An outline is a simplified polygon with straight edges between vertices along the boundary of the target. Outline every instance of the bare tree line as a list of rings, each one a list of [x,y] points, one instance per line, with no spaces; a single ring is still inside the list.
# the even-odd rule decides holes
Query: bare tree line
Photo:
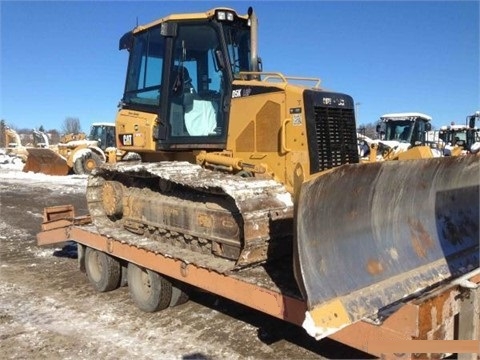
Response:
[[[59,142],[62,135],[69,134],[77,134],[82,132],[81,126],[79,118],[73,117],[66,117],[62,124],[59,132],[57,129],[45,130],[41,124],[36,130],[38,130],[47,133],[49,137],[51,144],[55,144]],[[4,131],[5,127],[9,127],[13,129],[24,138],[30,139],[32,136],[32,129],[26,128],[22,128],[20,129],[13,126],[2,119],[0,122],[0,147],[5,147],[5,138]],[[358,127],[357,132],[360,134],[365,135],[373,139],[377,138],[376,127],[379,122],[371,122],[373,123],[363,124]]]
[[[46,133],[48,136],[51,144],[55,144],[59,142],[62,135],[74,133],[77,134],[82,132],[81,126],[79,118],[73,117],[66,117],[61,126],[60,131],[56,129],[45,129],[43,125],[38,126],[40,127],[28,128],[19,128],[13,124],[9,123],[4,119],[0,119],[0,147],[5,147],[5,129],[8,128],[15,130],[20,136],[25,145],[29,143],[33,142],[33,136],[32,134],[33,130],[37,130]]]

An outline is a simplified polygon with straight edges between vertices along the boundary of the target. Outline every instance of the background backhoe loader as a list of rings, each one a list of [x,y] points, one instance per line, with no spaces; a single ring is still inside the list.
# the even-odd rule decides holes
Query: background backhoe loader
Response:
[[[125,89],[116,120],[117,144],[121,150],[137,152],[143,163],[115,163],[95,168],[88,180],[87,199],[90,215],[99,234],[134,249],[143,249],[183,262],[185,275],[190,265],[218,274],[230,275],[250,270],[263,264],[272,280],[280,285],[294,270],[297,285],[308,307],[303,325],[311,335],[321,339],[356,321],[381,314],[386,316],[388,308],[400,301],[478,267],[479,209],[479,157],[434,158],[359,164],[353,99],[348,95],[323,89],[318,78],[293,77],[263,71],[257,52],[257,19],[251,7],[245,16],[230,9],[218,8],[203,13],[170,15],[129,31],[120,39],[119,48],[129,52]],[[169,306],[181,292],[179,285],[139,259],[128,263],[128,286],[134,302],[144,311],[157,311]],[[83,259],[90,281],[100,292],[118,288],[120,270],[129,258],[127,249],[118,259],[103,247],[87,247]],[[416,114],[404,119],[405,125],[387,126],[387,140],[414,145],[428,122]],[[410,127],[405,140],[395,139],[397,126]]]

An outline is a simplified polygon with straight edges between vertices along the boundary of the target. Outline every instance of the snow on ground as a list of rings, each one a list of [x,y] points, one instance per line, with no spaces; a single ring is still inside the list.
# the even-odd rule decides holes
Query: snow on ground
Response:
[[[84,191],[87,183],[88,175],[79,175],[57,176],[48,175],[41,173],[23,172],[24,163],[19,158],[5,154],[5,149],[0,149],[0,171],[2,179],[9,183],[14,183],[19,185],[23,183],[35,182],[36,186],[40,186],[59,191],[62,194],[75,193]]]

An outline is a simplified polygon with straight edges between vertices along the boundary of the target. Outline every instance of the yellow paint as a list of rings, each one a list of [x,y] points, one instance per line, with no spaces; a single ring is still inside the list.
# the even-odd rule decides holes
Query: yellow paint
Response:
[[[332,301],[320,306],[315,307],[314,309],[309,311],[311,317],[316,327],[325,328],[340,328],[351,323],[352,322],[345,308],[340,300],[336,299]]]
[[[236,14],[239,18],[248,19],[248,15],[240,15],[236,13],[233,9],[229,8],[221,7],[223,8],[215,8],[205,12],[199,13],[192,13],[172,14],[159,19],[144,25],[137,26],[132,32],[136,33],[168,21],[183,20],[189,20],[206,19],[210,18],[214,16],[217,9],[227,10]]]
[[[119,149],[126,151],[136,151],[140,152],[145,151],[155,151],[156,145],[152,135],[154,132],[154,127],[157,122],[157,115],[147,113],[128,110],[120,110],[116,119],[116,130],[117,138],[120,139]],[[127,136],[131,139],[132,145],[122,145],[122,136]]]
[[[433,158],[433,155],[431,149],[427,146],[416,146],[411,148],[406,151],[401,153],[396,157],[393,159],[404,160],[420,159],[427,158]]]

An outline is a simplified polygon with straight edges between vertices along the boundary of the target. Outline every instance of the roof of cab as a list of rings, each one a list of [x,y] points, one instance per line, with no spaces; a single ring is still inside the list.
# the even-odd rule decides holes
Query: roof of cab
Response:
[[[385,114],[380,117],[383,120],[414,120],[411,118],[422,118],[428,120],[426,121],[431,121],[432,119],[433,118],[428,115],[423,113],[415,112],[406,112],[402,113],[393,113]]]
[[[234,10],[230,8],[214,8],[202,13],[178,13],[169,15],[158,19],[143,25],[140,25],[134,28],[132,32],[135,33],[139,32],[157,25],[167,21],[174,20],[189,20],[202,19],[206,19],[210,18],[214,16],[216,11],[221,10],[229,11],[235,13],[237,17],[248,19],[248,15],[240,15]]]

